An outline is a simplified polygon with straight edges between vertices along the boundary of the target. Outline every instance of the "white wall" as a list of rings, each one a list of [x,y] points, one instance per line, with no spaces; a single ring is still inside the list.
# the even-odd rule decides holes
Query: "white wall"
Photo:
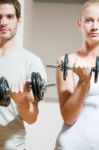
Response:
[[[19,1],[21,4],[21,18],[22,18],[20,22],[20,24],[18,28],[18,30],[16,36],[16,41],[22,48],[23,46],[23,35],[24,21],[24,0],[19,0]]]
[[[47,3],[37,3],[32,1],[34,0],[29,0],[31,1],[25,1],[25,17],[24,36],[24,47],[32,51],[38,55],[39,56],[40,56],[44,63],[44,65],[49,64],[56,63],[56,59],[57,57],[66,53],[70,53],[72,51],[76,50],[80,45],[81,39],[80,34],[77,28],[76,27],[76,21],[78,18],[80,11],[81,4],[75,4]],[[55,82],[55,69],[47,68],[46,69],[47,73],[49,82]],[[54,87],[48,89],[46,95],[48,97],[52,97],[56,98],[57,96],[56,88]]]
[[[59,110],[59,106],[58,103],[54,102],[56,103],[44,102],[40,102],[39,107],[39,112],[40,110],[38,120],[35,124],[31,125],[25,124],[27,133],[26,142],[26,146],[27,150],[54,150],[54,148],[56,140],[57,135],[60,130],[62,123],[62,121]]]
[[[35,124],[29,125],[26,122],[25,125],[27,134],[26,135],[26,146],[27,150],[53,150],[55,143],[57,135],[61,127],[62,121],[62,119],[60,115],[59,106],[57,102],[55,100],[51,99],[48,103],[45,99],[45,103],[44,101],[39,103],[39,114],[37,122]],[[17,43],[21,46],[23,46],[23,40],[25,40],[28,45],[31,45],[32,43],[33,42],[27,39],[29,39],[28,30],[28,28],[31,35],[32,28],[30,22],[31,24],[31,21],[32,15],[28,14],[30,17],[25,17],[27,16],[23,13],[28,11],[25,9],[24,8],[24,2],[27,2],[23,0],[20,0],[22,7],[22,18],[21,23],[18,29],[17,36],[16,34],[16,39]],[[31,7],[33,3],[31,3],[30,6],[28,4],[27,6]],[[26,28],[24,29],[24,24],[25,26],[26,24]],[[23,32],[24,32],[25,36],[23,36]],[[27,27],[30,26],[29,28]],[[24,47],[26,48],[25,45]]]
[[[81,6],[80,4],[76,4],[46,3],[34,3],[33,0],[24,0],[24,27],[23,44],[24,48],[26,48],[32,51],[39,56],[42,60],[45,66],[45,68],[47,72],[49,82],[55,82],[55,70],[46,68],[46,64],[48,64],[55,63],[58,56],[67,53],[69,53],[75,50],[79,47],[81,43],[81,39],[79,31],[76,28],[76,22],[75,22],[79,15]],[[25,124],[26,128],[27,134],[26,142],[27,150],[53,150],[54,148],[55,142],[57,135],[60,130],[62,123],[62,119],[60,113],[56,88],[55,87],[47,89],[45,96],[49,99],[49,103],[45,98],[45,103],[44,101],[39,103],[39,115],[38,120],[35,124],[31,125],[29,125]]]

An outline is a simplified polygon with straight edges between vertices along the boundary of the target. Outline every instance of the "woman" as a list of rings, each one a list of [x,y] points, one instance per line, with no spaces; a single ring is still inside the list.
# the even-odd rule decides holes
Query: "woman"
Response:
[[[88,0],[83,4],[81,17],[78,21],[78,27],[82,34],[83,39],[82,40],[82,47],[74,53],[73,53],[68,56],[69,58],[69,64],[74,67],[73,68],[72,70],[68,70],[68,72],[65,82],[63,79],[63,73],[59,70],[56,71],[56,76],[57,90],[59,98],[60,108],[61,113],[64,123],[62,128],[58,136],[56,141],[55,150],[91,150],[91,149],[95,150],[99,150],[99,79],[96,84],[95,82],[94,84],[94,73],[92,70],[93,67],[95,67],[96,59],[97,56],[99,56],[99,0]],[[61,57],[57,59],[57,63],[60,64],[62,59],[64,59],[64,56]]]

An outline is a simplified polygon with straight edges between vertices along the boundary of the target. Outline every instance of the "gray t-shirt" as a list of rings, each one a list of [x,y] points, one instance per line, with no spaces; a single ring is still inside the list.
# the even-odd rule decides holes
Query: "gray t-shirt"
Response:
[[[31,73],[34,72],[39,72],[44,80],[46,81],[47,80],[45,71],[42,63],[39,57],[35,55],[31,52],[22,48],[18,48],[8,54],[3,56],[0,56],[0,77],[2,77],[2,76],[6,77],[10,87],[17,83],[19,83],[23,81],[26,81],[31,79]],[[13,100],[11,100],[10,105],[7,107],[1,107],[0,105],[0,150],[24,150],[25,146],[25,129],[23,120],[20,117],[18,113],[17,108]]]

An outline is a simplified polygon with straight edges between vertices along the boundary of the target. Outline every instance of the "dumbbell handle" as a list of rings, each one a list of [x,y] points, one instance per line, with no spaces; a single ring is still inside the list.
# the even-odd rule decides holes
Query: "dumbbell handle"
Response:
[[[47,88],[52,87],[50,86],[55,86],[57,84],[53,83],[48,84],[50,83],[48,83],[44,84],[46,83],[42,83],[42,85],[41,92],[42,90],[44,94],[47,90]]]
[[[50,64],[46,65],[47,67],[52,68],[60,68],[61,70],[61,65],[53,64],[48,65]],[[71,69],[71,71],[74,67],[75,66],[70,66],[68,63],[66,66],[67,69]],[[97,67],[93,67],[91,68],[94,73],[96,69],[96,68]]]
[[[49,65],[49,64],[45,66],[47,67],[54,68],[58,68],[62,69],[62,65],[60,64],[61,65],[55,64],[51,64]],[[69,69],[73,69],[73,67],[68,64],[65,66]]]
[[[57,84],[53,83],[48,84],[50,83],[48,83],[43,86],[47,88],[48,87],[55,86]]]
[[[43,85],[42,89],[48,88],[49,87],[57,85],[54,83],[44,83],[46,82],[42,83],[44,82],[40,83]],[[28,88],[32,89],[32,86],[30,81],[28,84]]]
[[[45,65],[48,67],[55,68],[61,68],[61,65],[53,64],[49,65]]]

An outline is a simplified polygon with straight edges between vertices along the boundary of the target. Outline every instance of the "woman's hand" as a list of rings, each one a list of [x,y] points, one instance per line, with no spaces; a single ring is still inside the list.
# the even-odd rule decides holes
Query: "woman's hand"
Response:
[[[81,82],[86,82],[84,83],[90,82],[91,77],[92,73],[92,69],[89,64],[88,66],[88,62],[86,65],[86,62],[83,61],[79,62],[81,61],[77,61],[74,66],[73,68],[73,72],[77,74],[79,78],[80,83]]]

